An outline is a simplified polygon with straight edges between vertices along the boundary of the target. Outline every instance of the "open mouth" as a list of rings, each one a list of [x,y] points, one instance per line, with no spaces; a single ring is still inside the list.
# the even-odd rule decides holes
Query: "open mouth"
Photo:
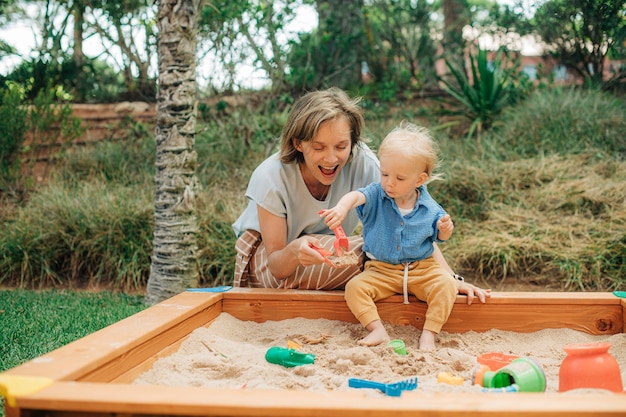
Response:
[[[320,171],[324,177],[332,177],[336,173],[338,166],[337,164],[335,167],[329,168],[321,166],[319,166]]]

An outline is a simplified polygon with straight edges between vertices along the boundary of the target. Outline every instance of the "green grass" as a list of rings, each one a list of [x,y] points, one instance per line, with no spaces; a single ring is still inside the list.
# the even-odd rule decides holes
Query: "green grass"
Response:
[[[0,290],[0,321],[2,325],[0,332],[0,372],[10,369],[103,328],[140,311],[147,307],[143,302],[143,296],[109,292],[79,292],[52,290],[39,291],[13,289],[15,290]],[[3,404],[0,400],[0,416],[3,416]]]
[[[0,290],[0,320],[2,324],[0,335],[0,371],[14,367],[26,361],[39,356],[116,322],[144,309],[143,296],[109,292],[78,292],[54,290],[37,291],[15,289],[11,290]]]
[[[147,307],[143,302],[143,296],[108,292],[76,292],[51,290],[45,291],[16,290],[0,290],[0,321],[2,325],[0,332],[0,372],[5,371],[90,334],[136,313]],[[4,402],[0,396],[0,417],[4,415]]]

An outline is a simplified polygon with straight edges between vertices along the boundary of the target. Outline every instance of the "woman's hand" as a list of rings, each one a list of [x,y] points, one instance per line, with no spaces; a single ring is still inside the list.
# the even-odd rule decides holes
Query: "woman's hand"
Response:
[[[458,293],[467,295],[467,304],[471,305],[477,296],[481,303],[485,303],[487,299],[491,297],[491,289],[482,289],[472,284],[463,281],[459,281],[458,289]]]
[[[333,252],[329,251],[322,247],[318,247],[313,244],[310,244],[310,247],[321,255],[324,263],[331,267],[336,268],[336,265],[331,261],[329,257],[333,255]]]
[[[309,266],[324,263],[334,268],[334,266],[327,257],[333,253],[328,251],[327,251],[319,241],[318,239],[307,236],[303,236],[292,243],[297,243],[297,257],[301,266]]]

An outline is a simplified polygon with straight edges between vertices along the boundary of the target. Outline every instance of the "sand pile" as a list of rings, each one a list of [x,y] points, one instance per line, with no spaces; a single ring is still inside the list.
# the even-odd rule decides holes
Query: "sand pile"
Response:
[[[443,332],[437,337],[437,351],[423,352],[416,349],[420,331],[411,326],[386,326],[391,338],[404,340],[408,355],[398,355],[388,346],[362,347],[355,342],[367,334],[361,325],[332,320],[299,318],[261,323],[241,321],[223,312],[210,327],[196,329],[181,345],[177,352],[154,363],[153,367],[138,378],[136,384],[180,386],[314,390],[347,390],[349,377],[388,383],[418,376],[418,390],[428,392],[481,391],[471,383],[473,372],[478,364],[476,358],[483,353],[494,352],[532,358],[541,366],[546,376],[547,392],[558,392],[558,369],[566,355],[562,346],[579,343],[610,342],[612,346],[609,352],[616,358],[622,371],[622,381],[626,380],[626,335],[596,336],[568,329],[548,329],[531,333],[518,333],[493,329],[483,333],[469,332],[460,334]],[[289,342],[302,345],[298,351],[315,355],[314,364],[288,368],[268,362],[265,358],[266,351],[273,346],[287,347]],[[437,374],[447,372],[454,376],[463,378],[463,385],[457,386],[437,382]]]

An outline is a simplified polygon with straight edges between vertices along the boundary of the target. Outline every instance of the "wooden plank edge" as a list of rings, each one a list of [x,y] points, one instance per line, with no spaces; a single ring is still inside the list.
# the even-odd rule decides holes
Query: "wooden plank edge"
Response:
[[[162,358],[167,357],[178,351],[182,343],[188,339],[191,334],[191,331],[190,333],[163,348],[159,351],[151,355],[143,361],[137,361],[136,365],[131,367],[126,366],[121,369],[126,369],[128,370],[120,372],[120,368],[117,369],[118,374],[108,382],[111,383],[121,384],[132,383],[142,374],[152,368],[155,362]],[[211,319],[200,327],[209,327],[221,313],[221,306],[219,311],[215,310],[216,314],[211,314]],[[94,378],[93,382],[103,382]],[[191,330],[193,331],[201,326],[199,326]]]
[[[610,293],[579,294],[561,293],[556,297],[552,297],[553,293],[506,293],[498,299],[499,293],[483,304],[476,300],[472,305],[467,305],[467,297],[458,297],[450,316],[443,328],[444,331],[464,333],[471,330],[480,332],[495,329],[527,333],[549,328],[567,328],[597,335],[608,335],[624,332],[624,312],[619,300]],[[356,323],[357,321],[347,307],[342,292],[320,292],[289,290],[262,290],[234,289],[232,293],[226,294],[223,303],[223,311],[241,320],[263,322],[269,320],[282,320],[298,317],[313,319],[318,318],[326,318]],[[379,313],[382,319],[390,324],[411,325],[421,329],[424,321],[427,305],[411,296],[409,305],[404,305],[402,296],[388,298],[377,303]]]
[[[424,416],[466,416],[471,415],[507,417],[534,416],[568,417],[573,416],[623,416],[626,409],[626,394],[584,393],[518,393],[514,394],[472,393],[422,393],[418,391],[404,392],[401,397],[387,397],[360,390],[322,391],[216,389],[192,387],[177,387],[58,382],[33,394],[21,396],[16,399],[17,408],[24,410],[45,410],[47,415],[54,415],[55,411],[80,413],[173,415],[298,417],[325,416],[359,417],[364,416],[389,416],[392,412],[395,417]]]
[[[6,371],[5,374],[42,377],[68,381],[91,377],[100,378],[103,370],[108,373],[107,369],[116,368],[118,374],[125,369],[119,367],[121,362],[125,362],[127,367],[133,367],[132,362],[142,361],[174,342],[173,338],[185,336],[184,332],[190,332],[208,322],[221,312],[222,294],[202,294],[186,292],[177,295],[163,302],[150,307],[127,318],[16,367]],[[162,337],[178,327],[180,326],[179,336]],[[207,313],[212,306],[216,307],[211,315]]]
[[[616,297],[610,292],[492,292],[491,298],[487,299],[487,303],[498,304],[507,304],[513,302],[519,304],[599,304],[620,305],[620,299]],[[260,300],[275,299],[282,299],[286,301],[306,300],[323,301],[332,301],[343,300],[344,291],[325,291],[282,289],[248,288],[237,287],[223,294],[226,299],[256,299]],[[403,295],[395,295],[379,302],[383,303],[397,303],[403,301]],[[455,304],[467,304],[467,295],[458,295]],[[416,301],[416,297],[410,296],[410,300]],[[473,303],[481,303],[476,297]]]

